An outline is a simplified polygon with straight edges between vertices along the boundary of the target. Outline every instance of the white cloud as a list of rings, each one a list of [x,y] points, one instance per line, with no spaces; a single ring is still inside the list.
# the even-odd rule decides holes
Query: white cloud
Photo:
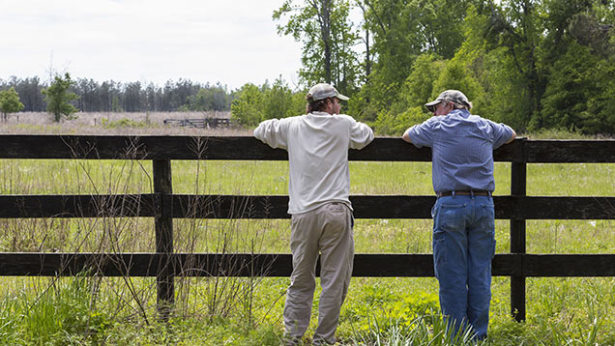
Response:
[[[242,0],[220,1],[178,0],[173,1],[129,0],[122,1],[102,0],[57,0],[53,1],[25,0],[1,0],[0,5],[0,31],[6,33],[0,36],[0,46],[4,47],[0,69],[0,79],[14,75],[21,78],[37,75],[46,78],[51,62],[58,72],[70,72],[74,77],[92,78],[99,81],[112,79],[118,81],[150,81],[161,84],[170,79],[186,78],[200,82],[220,82],[234,89],[248,82],[260,84],[266,79],[273,80],[281,74],[289,82],[297,82],[295,73],[300,67],[300,45],[290,38],[278,36],[271,15],[281,5],[283,0]]]

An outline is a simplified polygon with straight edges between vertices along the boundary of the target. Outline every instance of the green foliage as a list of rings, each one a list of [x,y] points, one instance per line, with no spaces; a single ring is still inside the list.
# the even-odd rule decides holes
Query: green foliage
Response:
[[[58,122],[64,117],[70,118],[72,114],[76,113],[78,111],[70,102],[77,99],[78,97],[75,93],[68,91],[74,83],[71,78],[68,72],[62,77],[57,74],[50,86],[42,91],[45,96],[45,100],[47,103],[47,111],[53,115],[55,121]]]
[[[263,95],[260,89],[255,84],[245,84],[241,89],[237,91],[236,96],[231,105],[231,119],[235,120],[247,127],[255,126],[264,119],[263,112]]]
[[[20,102],[18,94],[12,86],[10,89],[0,91],[0,112],[2,116],[3,121],[6,121],[9,113],[15,113],[20,111],[24,109],[24,105]]]
[[[228,110],[231,102],[231,97],[225,88],[219,85],[213,87],[209,86],[204,88],[200,88],[197,94],[194,96],[189,97],[189,104],[187,106],[189,110],[198,111],[219,111]]]
[[[306,101],[304,92],[294,92],[288,88],[282,80],[278,78],[271,87],[266,83],[261,87],[251,84],[246,84],[236,93],[236,97],[231,104],[231,118],[240,122],[243,126],[250,127],[256,126],[260,122],[267,119],[278,118],[282,118],[304,114]]]
[[[373,123],[378,133],[397,135],[399,131],[425,117],[418,108],[446,89],[458,89],[465,93],[474,105],[472,112],[494,121],[507,123],[521,133],[526,130],[559,129],[587,134],[615,134],[614,70],[615,32],[612,27],[615,17],[612,1],[504,0],[499,2],[430,0],[358,0],[354,2],[310,0],[287,0],[274,14],[274,20],[288,19],[277,28],[280,34],[291,35],[304,46],[302,82],[329,80],[327,69],[353,78],[331,78],[332,82],[343,84],[342,92],[351,95],[347,113],[361,120]],[[335,50],[340,58],[343,52],[352,51],[351,42],[357,43],[361,31],[366,60],[359,64],[357,56],[335,60]],[[358,7],[363,15],[360,23],[348,24],[348,9],[353,6]],[[263,109],[263,114],[253,116],[252,124],[269,117]],[[331,25],[330,32],[323,32],[322,22],[328,19]],[[356,71],[359,66],[365,68],[364,75]],[[347,28],[335,27],[343,23]]]
[[[405,291],[400,287],[392,287],[386,284],[376,284],[363,286],[355,294],[352,304],[339,319],[348,320],[353,324],[351,338],[354,344],[396,345],[422,345],[426,344],[437,345],[445,345],[450,343],[463,345],[470,344],[472,333],[470,329],[462,330],[456,335],[452,335],[452,331],[448,329],[440,314],[437,294],[430,292],[411,292]]]
[[[284,83],[281,79],[277,79],[271,87],[265,86],[263,92],[263,114],[265,119],[278,118],[283,118],[297,115],[305,113],[305,105],[306,101],[303,93],[293,93]]]
[[[408,109],[408,110],[402,113],[396,114],[384,111],[379,114],[373,125],[375,133],[382,135],[386,135],[401,136],[405,130],[414,125],[419,124],[430,118],[431,115],[427,112],[425,108],[421,106],[417,106]]]
[[[31,342],[43,344],[49,342],[66,343],[70,342],[97,341],[100,332],[112,325],[110,317],[96,309],[97,296],[95,287],[97,278],[82,276],[74,278],[57,280],[49,290],[43,292],[37,299],[30,302],[25,299],[20,301],[28,305],[22,308],[26,312],[25,319],[25,337]]]
[[[603,134],[611,134],[615,132],[615,59],[611,58],[607,60],[601,60],[595,67],[595,87],[596,93],[587,101],[588,113],[595,115],[596,121],[594,123],[598,127],[588,128],[588,133]]]
[[[327,82],[335,85],[342,94],[350,95],[357,87],[360,66],[355,48],[358,38],[358,33],[349,20],[350,2],[346,0],[309,0],[305,1],[293,0],[286,0],[279,9],[273,13],[273,20],[279,20],[288,17],[286,23],[277,26],[278,33],[282,35],[291,35],[295,40],[303,43],[302,54],[302,62],[304,67],[298,72],[306,85],[311,85],[321,82]]]
[[[532,127],[537,128],[561,128],[573,131],[578,130],[585,133],[594,133],[599,132],[601,128],[611,132],[615,129],[615,124],[604,123],[588,112],[588,101],[594,98],[599,92],[596,81],[596,77],[600,77],[595,70],[596,66],[600,66],[598,58],[592,55],[587,47],[583,47],[572,41],[567,52],[552,66],[551,75],[542,102],[542,110],[540,116],[533,119]]]
[[[368,78],[368,82],[362,87],[363,99],[375,104],[376,109],[390,108],[397,100],[403,86],[411,72],[415,59],[423,54],[432,54],[449,60],[463,41],[462,27],[468,1],[451,1],[443,0],[421,1],[382,0],[380,1],[366,1],[368,8],[365,25],[373,34],[373,54],[378,57]],[[368,113],[366,119],[371,120],[378,111]]]
[[[480,101],[478,100],[482,99],[484,93],[482,87],[461,62],[453,59],[447,63],[445,67],[438,77],[433,86],[431,98],[434,99],[444,90],[452,89],[461,90],[473,104],[473,106],[479,109]],[[473,107],[472,111],[475,112]]]
[[[442,62],[436,60],[436,56],[432,54],[427,53],[419,56],[415,61],[412,67],[412,71],[406,80],[400,98],[404,100],[406,105],[412,107],[422,106],[427,103],[433,100],[434,89],[434,84],[444,67]]]

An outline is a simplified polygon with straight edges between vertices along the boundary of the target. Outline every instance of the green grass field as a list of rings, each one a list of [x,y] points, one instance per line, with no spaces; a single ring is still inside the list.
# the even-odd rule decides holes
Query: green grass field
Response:
[[[177,278],[177,314],[167,326],[156,320],[156,287],[154,278],[24,278],[2,277],[0,288],[0,344],[187,344],[276,345],[282,342],[282,311],[288,278]],[[610,278],[527,278],[527,322],[517,323],[510,318],[510,283],[507,277],[495,277],[493,284],[490,335],[486,343],[497,345],[565,345],[615,344],[615,280]],[[348,297],[342,311],[338,335],[344,344],[445,344],[441,334],[443,327],[438,315],[437,282],[432,278],[353,278]],[[115,194],[152,192],[151,162],[145,161],[0,160],[0,194]],[[56,251],[137,252],[154,250],[154,221],[147,218],[104,218],[100,219],[34,219],[0,220],[0,251]],[[173,161],[173,193],[224,194],[287,194],[288,162],[210,161]],[[175,247],[178,252],[268,252],[289,253],[289,220],[174,220]],[[527,222],[527,253],[615,253],[615,222],[602,220],[541,220]],[[615,164],[530,164],[528,168],[527,195],[568,196],[615,196]],[[432,195],[430,163],[351,162],[351,194]],[[356,253],[431,253],[431,220],[360,220],[355,223]],[[496,163],[496,195],[507,195],[510,190],[510,163]],[[497,253],[508,253],[510,244],[508,220],[496,220]],[[312,323],[307,337],[315,327],[317,310],[315,305]]]

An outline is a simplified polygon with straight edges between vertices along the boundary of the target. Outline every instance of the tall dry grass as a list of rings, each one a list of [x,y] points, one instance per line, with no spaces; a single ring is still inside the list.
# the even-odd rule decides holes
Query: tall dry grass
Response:
[[[166,134],[204,136],[211,135],[224,135],[235,136],[252,134],[252,130],[236,127],[208,129],[185,127],[164,124],[165,119],[177,119],[230,118],[230,112],[121,112],[93,113],[79,112],[75,114],[76,119],[69,120],[65,119],[58,123],[53,121],[52,116],[44,112],[21,112],[10,115],[8,121],[0,123],[0,133],[11,134],[111,134],[122,135],[135,134],[139,135],[148,134],[162,135]]]

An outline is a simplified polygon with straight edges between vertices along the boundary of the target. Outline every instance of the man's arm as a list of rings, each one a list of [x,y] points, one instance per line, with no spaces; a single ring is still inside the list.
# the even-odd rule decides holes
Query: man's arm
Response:
[[[361,149],[368,145],[373,140],[374,136],[372,129],[367,125],[363,123],[356,121],[350,117],[353,123],[350,130],[350,148],[355,149]]]
[[[422,123],[412,126],[406,130],[402,136],[402,139],[407,142],[413,144],[416,148],[427,147],[432,147],[433,143],[434,131],[433,132],[434,121],[438,121],[438,118],[433,117]]]
[[[412,141],[409,135],[409,132],[410,128],[408,128],[404,133],[402,136],[402,139],[407,142],[410,143],[412,143]]]
[[[266,120],[260,123],[258,127],[254,131],[254,136],[258,139],[267,144],[273,148],[278,148],[287,149],[287,126],[288,122],[288,118],[282,120],[274,119]]]

